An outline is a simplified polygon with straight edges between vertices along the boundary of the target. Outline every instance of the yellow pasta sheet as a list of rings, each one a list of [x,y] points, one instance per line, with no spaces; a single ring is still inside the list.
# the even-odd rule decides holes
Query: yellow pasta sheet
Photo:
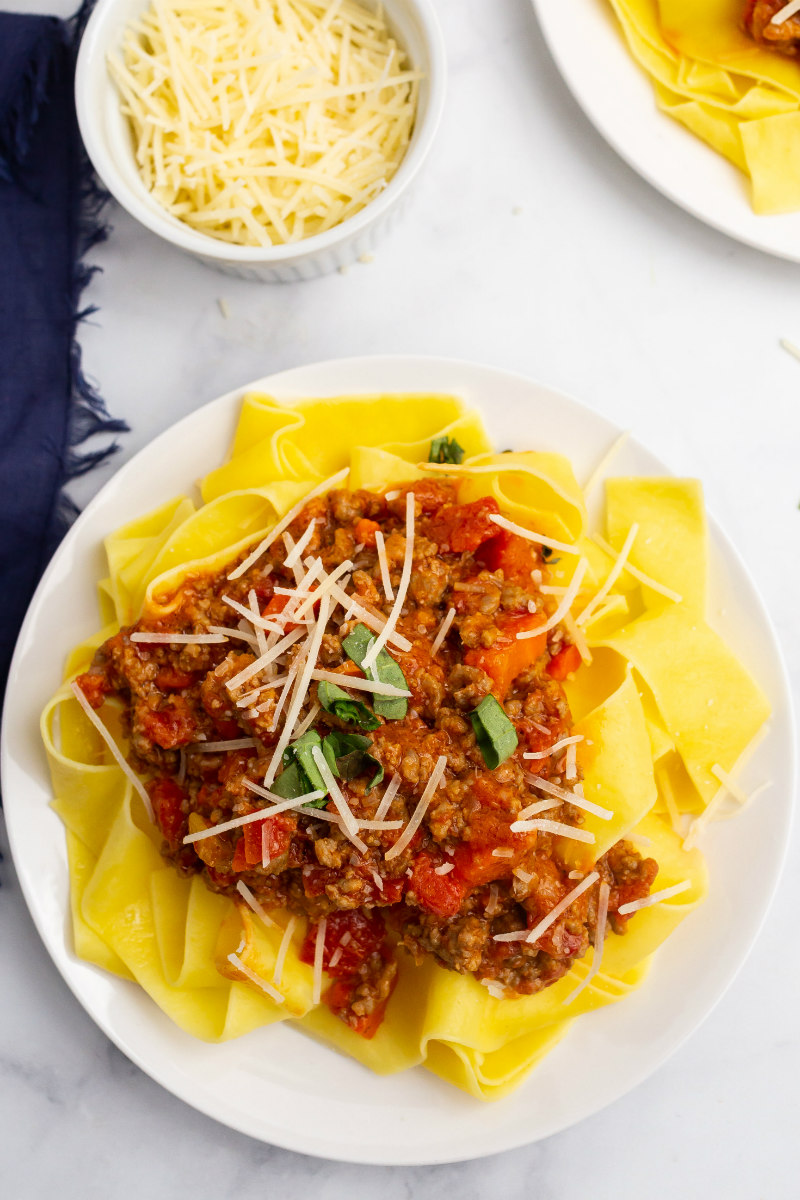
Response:
[[[756,213],[767,214],[796,210],[800,202],[800,63],[755,44],[743,28],[744,0],[609,0],[618,18],[631,53],[651,78],[658,106],[730,160],[750,177],[752,203]]]
[[[716,787],[711,765],[732,766],[767,715],[759,689],[705,621],[706,530],[701,491],[693,480],[623,479],[608,482],[606,538],[617,553],[634,521],[640,526],[629,561],[648,578],[682,596],[678,603],[623,570],[597,618],[585,626],[593,657],[566,685],[578,732],[585,794],[614,812],[610,822],[586,815],[595,844],[564,843],[563,854],[584,871],[619,838],[640,836],[659,865],[656,890],[686,880],[690,890],[636,914],[625,937],[608,935],[600,969],[575,999],[566,1002],[593,965],[591,950],[559,983],[532,997],[498,1000],[472,979],[400,956],[400,977],[381,1028],[371,1042],[360,1037],[313,1000],[312,972],[297,956],[305,929],[297,922],[281,973],[279,1005],[242,973],[230,955],[271,984],[287,915],[276,914],[279,927],[265,927],[246,906],[209,892],[199,878],[183,879],[165,864],[142,805],[66,686],[57,693],[42,715],[42,733],[51,770],[56,808],[67,829],[74,947],[79,956],[138,984],[181,1028],[210,1041],[225,1040],[278,1020],[294,1020],[300,1029],[384,1074],[421,1064],[478,1098],[493,1099],[509,1092],[564,1035],[573,1019],[623,998],[644,981],[650,956],[703,898],[707,882],[701,854],[683,850],[673,827],[681,812],[701,811]],[[591,565],[575,613],[607,579],[615,558],[590,541],[583,496],[566,458],[538,452],[493,455],[479,416],[453,396],[340,397],[285,406],[259,394],[245,399],[228,462],[204,480],[202,507],[180,497],[111,534],[106,541],[109,575],[98,591],[104,629],[70,654],[66,678],[86,668],[97,645],[143,609],[166,610],[186,573],[216,571],[270,528],[310,487],[347,466],[351,487],[381,488],[432,474],[426,461],[431,439],[443,432],[456,437],[469,454],[464,466],[451,469],[463,500],[492,494],[509,518],[585,551]],[[564,554],[550,577],[567,583],[579,556]],[[124,740],[106,705],[103,714],[124,750]]]

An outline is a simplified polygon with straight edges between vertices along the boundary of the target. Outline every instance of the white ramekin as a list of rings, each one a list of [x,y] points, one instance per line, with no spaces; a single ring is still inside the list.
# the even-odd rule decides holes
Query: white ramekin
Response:
[[[213,267],[228,274],[266,282],[291,282],[313,278],[354,263],[360,256],[371,253],[384,233],[393,227],[406,204],[410,187],[431,147],[443,110],[446,81],[446,59],[441,31],[431,0],[384,0],[384,10],[394,34],[406,50],[412,66],[422,71],[416,124],[406,156],[385,191],[355,216],[326,232],[290,245],[270,247],[234,246],[200,233],[171,215],[147,192],[136,165],[127,120],[121,115],[119,95],[108,73],[106,58],[109,51],[118,48],[126,24],[147,6],[148,0],[99,0],[85,31],[78,56],[75,87],[78,121],[87,152],[101,180],[122,207],[151,232]],[[375,0],[360,0],[373,8]]]

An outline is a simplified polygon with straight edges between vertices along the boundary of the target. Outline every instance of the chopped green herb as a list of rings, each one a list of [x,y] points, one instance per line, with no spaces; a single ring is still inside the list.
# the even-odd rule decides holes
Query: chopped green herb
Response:
[[[374,729],[380,727],[380,722],[364,703],[352,697],[338,686],[328,681],[319,681],[317,691],[317,699],[324,710],[334,715],[341,720],[354,724],[363,729]]]
[[[434,463],[461,464],[466,453],[455,438],[450,438],[446,434],[433,439],[431,444],[428,461]]]
[[[541,549],[541,553],[542,559],[546,561],[550,559],[553,553],[552,548],[544,544]]]
[[[407,689],[407,682],[400,666],[383,648],[372,667],[368,668],[365,673],[367,678],[374,682],[381,682],[403,689]],[[364,625],[359,623],[342,643],[343,647],[349,658],[361,667],[364,659],[375,639],[371,631]],[[387,719],[403,719],[407,713],[408,703],[406,697],[390,697],[375,694],[373,711]]]
[[[488,694],[471,714],[471,720],[478,745],[486,765],[493,770],[510,757],[517,747],[518,739],[513,725],[494,696]]]
[[[296,761],[291,761],[274,781],[270,789],[274,794],[287,799],[294,799],[312,790],[304,773]],[[327,803],[327,801],[310,802],[314,804]]]
[[[321,791],[327,793],[327,789],[311,753],[313,746],[323,746],[321,737],[313,730],[309,730],[287,748],[283,756],[284,770],[273,783],[271,789],[275,794],[287,798],[295,798],[313,791]],[[322,798],[307,802],[306,807],[325,808],[328,799]]]
[[[363,735],[333,731],[323,740],[323,752],[333,774],[346,780],[354,779],[368,769],[372,772],[366,791],[368,791],[383,780],[384,772],[382,764],[368,752],[372,745],[371,739]]]

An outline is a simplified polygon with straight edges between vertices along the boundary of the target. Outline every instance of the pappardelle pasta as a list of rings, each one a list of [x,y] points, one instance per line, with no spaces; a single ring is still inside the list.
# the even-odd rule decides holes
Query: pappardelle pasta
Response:
[[[493,453],[478,415],[448,396],[347,397],[285,404],[252,394],[245,397],[230,459],[203,480],[201,508],[181,497],[112,534],[105,543],[111,573],[99,586],[105,628],[69,656],[65,684],[42,715],[57,809],[67,827],[74,945],[79,956],[139,983],[177,1024],[199,1037],[219,1041],[283,1019],[384,1074],[421,1064],[477,1097],[495,1099],[515,1087],[579,1015],[621,999],[642,981],[652,952],[704,897],[707,876],[695,840],[730,772],[769,714],[763,694],[705,619],[706,529],[701,493],[694,480],[608,479],[605,536],[590,533],[583,494],[565,457],[544,452]]]

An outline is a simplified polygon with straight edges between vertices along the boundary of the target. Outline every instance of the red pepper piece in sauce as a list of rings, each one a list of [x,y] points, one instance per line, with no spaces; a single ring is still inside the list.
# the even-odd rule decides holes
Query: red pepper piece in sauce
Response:
[[[581,664],[581,658],[580,653],[575,645],[566,645],[552,657],[546,669],[549,676],[555,680],[562,681],[578,669]]]
[[[493,680],[492,692],[500,702],[505,698],[515,678],[534,664],[546,648],[547,635],[543,633],[528,638],[518,639],[516,634],[534,629],[543,623],[543,617],[539,614],[501,615],[497,620],[499,635],[492,647],[467,650],[464,655],[465,665],[481,668]]]
[[[475,555],[476,559],[490,571],[502,570],[506,581],[519,583],[527,588],[531,585],[531,571],[540,566],[539,558],[533,544],[528,540],[504,530],[497,534],[497,526],[492,525],[495,535],[481,545]]]
[[[375,1006],[368,1015],[356,1015],[352,1010],[356,990],[361,980],[357,978],[336,980],[325,993],[323,998],[333,1014],[339,1017],[356,1033],[368,1040],[374,1036],[383,1021],[390,996]],[[392,991],[396,981],[396,976],[392,986]]]
[[[193,683],[195,678],[194,674],[182,670],[172,665],[165,665],[159,669],[155,680],[157,687],[163,691],[179,691],[190,687]]]
[[[146,736],[163,749],[175,749],[186,745],[195,740],[196,724],[194,716],[186,700],[180,694],[169,698],[163,708],[155,710],[151,709],[144,703],[137,704],[136,715]]]
[[[90,672],[77,676],[76,683],[93,709],[99,709],[103,704],[106,697],[112,690],[110,683],[105,675]]]
[[[499,507],[493,498],[486,497],[466,504],[456,505],[445,505],[427,522],[426,531],[427,536],[442,548],[446,548],[453,553],[474,552],[484,543],[494,538],[497,532],[497,527],[489,518],[489,514],[499,514]]]
[[[434,856],[426,851],[421,851],[415,857],[410,878],[407,887],[407,892],[415,896],[420,907],[440,917],[449,918],[454,916],[458,913],[471,885],[453,872],[441,875],[436,873],[436,868],[451,860],[443,856]]]
[[[373,911],[368,915],[357,909],[336,911],[327,916],[323,962],[324,971],[336,978],[345,978],[353,975],[372,954],[381,949],[385,935],[385,927],[381,915]],[[315,953],[318,924],[311,924],[299,954],[300,961],[313,966]],[[331,961],[338,950],[342,951],[332,968]]]
[[[242,835],[236,845],[231,871],[238,873],[261,865],[263,861],[263,831],[266,830],[268,856],[270,860],[281,858],[288,852],[298,819],[288,813],[280,813],[273,817],[268,817],[243,826]]]
[[[378,522],[365,518],[361,518],[355,523],[353,534],[357,543],[373,549],[376,545],[376,533],[382,528]]]
[[[181,807],[186,797],[184,789],[173,780],[168,778],[159,778],[148,785],[148,790],[158,825],[171,848],[175,851],[180,846],[186,827],[186,818]]]

